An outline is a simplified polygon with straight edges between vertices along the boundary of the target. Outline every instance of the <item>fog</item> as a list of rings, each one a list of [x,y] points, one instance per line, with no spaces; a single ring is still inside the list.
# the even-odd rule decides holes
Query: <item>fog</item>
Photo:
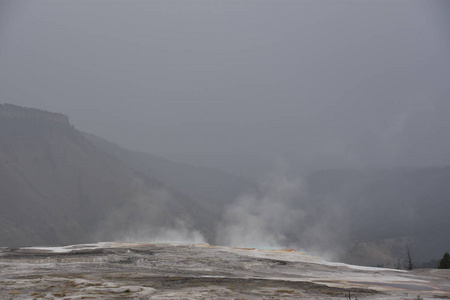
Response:
[[[66,114],[80,134],[77,141],[68,139],[64,143],[51,133],[40,145],[25,147],[16,140],[4,138],[0,153],[0,173],[5,197],[2,208],[21,207],[26,212],[32,203],[37,209],[29,224],[40,224],[34,241],[48,241],[50,244],[90,238],[92,241],[188,242],[263,248],[296,248],[328,259],[340,259],[352,263],[393,266],[401,261],[405,245],[409,245],[419,261],[435,259],[448,250],[450,238],[441,228],[448,228],[450,181],[450,0],[240,0],[221,1],[161,0],[160,1],[91,0],[0,0],[0,102]],[[0,218],[2,224],[12,224],[4,243],[29,243],[35,225],[27,225],[27,214],[8,214],[8,210]],[[48,204],[67,194],[67,202],[80,210],[68,216],[83,216],[53,224],[53,216],[62,217],[61,210],[46,210]],[[29,131],[20,121],[5,118],[3,136],[16,138],[9,125]],[[84,218],[93,222],[88,224],[89,237],[76,235],[84,228]],[[63,128],[60,137],[73,133],[71,125]],[[96,209],[84,216],[88,206],[75,206],[82,202]],[[115,172],[118,178],[95,181]],[[30,190],[28,199],[19,192],[27,188]],[[28,135],[16,136],[24,141]]]
[[[96,241],[142,242],[177,243],[205,243],[206,240],[200,231],[193,228],[193,222],[188,215],[174,217],[175,213],[174,209],[169,207],[169,203],[175,199],[169,190],[163,188],[151,189],[147,188],[141,180],[135,179],[133,183],[135,188],[135,192],[133,196],[127,199],[126,203],[120,208],[115,210],[104,220],[99,224],[98,229],[93,232],[91,238]]]
[[[2,103],[10,103],[66,113],[77,128],[99,135],[129,148],[161,155],[170,159],[216,168],[253,179],[270,170],[277,161],[284,161],[295,171],[335,167],[398,166],[425,166],[450,164],[449,120],[450,36],[449,26],[450,6],[447,1],[116,1],[41,1],[2,0],[0,6],[0,87]]]
[[[307,186],[298,178],[287,178],[285,167],[279,167],[275,171],[259,182],[257,191],[246,193],[240,196],[228,206],[223,215],[217,234],[217,243],[224,245],[232,245],[244,247],[254,247],[260,249],[271,249],[294,248],[331,260],[339,258],[343,251],[343,247],[349,236],[349,225],[340,203],[327,203],[327,210],[320,210],[307,200],[309,196]]]

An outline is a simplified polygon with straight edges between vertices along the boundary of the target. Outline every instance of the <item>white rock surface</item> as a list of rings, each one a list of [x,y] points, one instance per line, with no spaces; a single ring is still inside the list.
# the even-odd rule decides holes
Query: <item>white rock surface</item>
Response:
[[[421,270],[407,271],[355,266],[338,263],[331,263],[294,250],[265,250],[207,245],[107,243],[58,247],[31,247],[16,249],[0,248],[0,299],[154,299],[348,299],[349,293],[352,299],[420,299],[450,299],[450,270],[425,269]]]

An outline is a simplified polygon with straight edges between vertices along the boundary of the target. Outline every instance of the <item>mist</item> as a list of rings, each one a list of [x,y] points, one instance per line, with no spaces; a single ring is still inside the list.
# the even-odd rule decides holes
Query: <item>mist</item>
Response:
[[[91,238],[92,240],[99,241],[135,242],[156,243],[206,243],[206,239],[199,230],[196,230],[190,217],[186,215],[176,216],[175,210],[169,206],[174,197],[169,190],[163,187],[150,189],[137,177],[134,181],[134,194],[131,198],[127,198],[124,204],[121,208],[113,210],[97,227]]]
[[[448,167],[450,163],[450,55],[450,2],[445,0],[358,1],[354,0],[274,1],[245,0],[241,1],[47,0],[0,0],[0,102],[66,114],[81,136],[85,131],[130,150],[119,150],[110,145],[95,145],[95,139],[82,142],[83,148],[68,138],[66,152],[59,154],[60,144],[53,143],[65,180],[43,161],[24,151],[22,160],[17,158],[6,140],[5,161],[19,164],[23,173],[30,172],[39,183],[41,173],[31,167],[34,163],[63,184],[54,188],[52,180],[44,181],[55,204],[66,187],[72,192],[66,201],[72,205],[81,195],[89,206],[102,207],[92,199],[100,199],[115,209],[104,214],[98,225],[90,238],[96,240],[209,243],[262,248],[294,248],[332,259],[341,257],[362,243],[378,241],[388,244],[393,240],[428,241],[431,232],[438,232],[447,217],[435,207],[447,207]],[[35,186],[43,186],[23,179],[13,167],[5,167],[13,183],[29,184],[29,199],[47,199]],[[117,193],[102,193],[88,183],[99,178],[91,174],[101,174],[110,179],[97,183],[102,187],[117,183]],[[153,177],[162,184],[155,189],[142,181]],[[143,177],[136,176],[129,195],[129,179],[135,171],[143,173]],[[429,243],[437,253],[444,247],[434,241]],[[51,157],[45,144],[39,153]],[[66,155],[77,157],[66,165]],[[74,221],[83,233],[86,228]],[[31,224],[41,224],[37,216]],[[91,148],[88,154],[77,150]],[[76,168],[86,158],[83,168]]]
[[[220,226],[219,237],[219,242],[228,245],[239,245],[248,247],[265,248],[273,248],[288,247],[289,241],[286,235],[296,223],[304,217],[305,212],[300,209],[293,208],[295,201],[300,194],[300,182],[294,181],[291,182],[281,174],[274,174],[259,184],[258,192],[251,194],[245,194],[241,196],[225,211],[223,224]]]
[[[295,173],[332,167],[431,166],[448,164],[450,160],[449,123],[447,115],[450,110],[448,79],[450,74],[448,21],[450,8],[446,1],[193,1],[26,1],[2,0],[1,4],[0,59],[0,88],[3,102],[57,111],[70,115],[72,123],[81,130],[99,135],[129,148],[159,155],[174,160],[221,169],[253,180],[270,172],[279,158],[288,161]]]
[[[243,194],[228,206],[225,212],[217,234],[218,244],[232,245],[262,249],[286,249],[291,248],[310,253],[330,260],[338,258],[342,253],[345,243],[349,238],[349,224],[343,212],[344,208],[338,203],[328,203],[324,206],[318,206],[311,201],[307,186],[301,178],[294,179],[288,178],[284,167],[279,167],[260,182],[256,192]]]
[[[286,166],[278,166],[278,168],[263,178],[258,184],[256,190],[249,190],[225,204],[218,223],[213,232],[206,236],[189,215],[179,215],[170,205],[176,198],[169,189],[163,187],[150,189],[139,179],[135,178],[133,196],[126,199],[123,206],[110,212],[105,219],[100,222],[90,239],[97,241],[137,242],[144,243],[185,243],[192,244],[205,243],[264,249],[295,249],[330,260],[337,259],[343,252],[344,244],[349,238],[349,224],[342,205],[338,203],[325,203],[318,206],[310,201],[307,187],[301,178],[290,179],[286,175]]]

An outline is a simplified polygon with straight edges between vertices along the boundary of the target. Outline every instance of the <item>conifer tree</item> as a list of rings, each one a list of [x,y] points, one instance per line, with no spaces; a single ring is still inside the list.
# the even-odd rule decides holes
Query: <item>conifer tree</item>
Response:
[[[440,261],[439,263],[439,267],[437,268],[442,269],[450,269],[450,257],[449,253],[446,252],[443,257]]]

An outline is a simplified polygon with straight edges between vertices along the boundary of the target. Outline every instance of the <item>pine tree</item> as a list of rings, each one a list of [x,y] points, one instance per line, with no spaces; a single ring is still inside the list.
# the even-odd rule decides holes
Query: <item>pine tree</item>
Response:
[[[443,257],[440,261],[439,263],[439,267],[437,268],[442,269],[450,269],[450,257],[449,253],[446,252]]]

